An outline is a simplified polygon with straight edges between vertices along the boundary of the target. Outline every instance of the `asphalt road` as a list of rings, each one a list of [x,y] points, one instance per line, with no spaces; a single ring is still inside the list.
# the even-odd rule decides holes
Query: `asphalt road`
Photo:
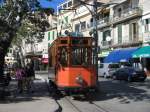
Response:
[[[150,112],[150,81],[149,79],[144,82],[134,82],[130,83],[122,81],[116,81],[109,79],[99,78],[99,82],[100,86],[99,85],[100,92],[98,93],[90,93],[90,95],[86,96],[75,97],[75,98],[67,96],[59,97],[59,95],[56,95],[56,97],[52,97],[51,93],[49,94],[47,86],[45,82],[48,77],[48,73],[39,73],[36,75],[35,86],[35,93],[27,94],[28,93],[19,94],[15,94],[14,97],[9,99],[10,100],[2,101],[0,103],[0,112],[35,112],[33,111],[40,112]]]
[[[100,92],[98,93],[91,93],[89,97],[88,95],[88,98],[78,98],[73,100],[73,98],[68,96],[66,101],[66,97],[60,98],[56,102],[59,107],[58,109],[62,108],[61,109],[62,112],[75,112],[80,110],[82,112],[150,112],[150,79],[148,79],[144,82],[133,82],[129,83],[124,81],[118,81],[110,79],[100,78],[99,77],[99,81],[100,87],[99,85]],[[45,76],[43,73],[42,77],[44,78],[46,77],[46,73]],[[73,106],[69,102],[74,103],[72,104],[76,106],[75,107]],[[90,100],[89,98],[90,96]]]

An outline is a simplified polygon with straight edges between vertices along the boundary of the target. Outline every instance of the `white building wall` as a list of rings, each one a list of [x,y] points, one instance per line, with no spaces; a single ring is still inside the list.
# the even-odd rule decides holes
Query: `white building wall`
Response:
[[[49,31],[45,32],[43,42],[43,53],[48,53],[48,32]]]
[[[150,42],[150,0],[141,0],[141,5],[143,9],[143,14],[141,22],[142,24],[141,23],[142,27],[141,25],[142,29],[142,34],[143,42],[145,43]],[[147,32],[145,29],[147,25],[148,30]],[[146,22],[146,20],[148,20],[148,25]]]
[[[89,33],[92,29],[92,27],[90,27],[90,23],[91,15],[90,14],[88,15],[83,17],[79,19],[73,21],[73,30],[75,33],[75,26],[76,24],[80,24],[80,33],[84,35],[83,36],[88,37],[91,35]],[[85,29],[81,29],[81,24],[82,22],[86,22],[86,28]]]
[[[113,29],[114,35],[113,40],[113,44],[117,44],[118,42],[118,27],[114,27]]]
[[[102,31],[98,31],[98,46],[102,46],[103,36],[103,32]]]
[[[122,41],[125,43],[129,42],[129,24],[123,24],[122,27]]]
[[[150,13],[150,0],[140,0],[140,4],[143,10],[143,14],[144,16],[149,13]]]
[[[61,31],[62,36],[66,30],[67,30],[71,32],[72,32],[73,22],[72,24],[71,20],[74,16],[74,12],[72,10],[71,12],[67,12],[59,15],[58,18],[57,29],[59,34]],[[65,18],[68,18],[68,20],[67,22]]]

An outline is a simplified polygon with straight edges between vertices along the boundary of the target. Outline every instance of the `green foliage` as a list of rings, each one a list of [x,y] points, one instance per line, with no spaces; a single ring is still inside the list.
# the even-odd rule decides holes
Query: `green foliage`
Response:
[[[21,42],[23,38],[30,38],[34,37],[40,39],[42,38],[42,33],[40,32],[44,32],[49,26],[49,25],[46,19],[48,15],[52,14],[55,11],[51,8],[48,8],[44,9],[40,7],[38,0],[6,0],[4,4],[0,9],[0,24],[1,22],[0,31],[0,41],[6,37],[7,37],[5,41],[9,41],[11,43],[13,40],[13,44],[19,45]],[[8,32],[15,32],[14,35],[9,35]]]

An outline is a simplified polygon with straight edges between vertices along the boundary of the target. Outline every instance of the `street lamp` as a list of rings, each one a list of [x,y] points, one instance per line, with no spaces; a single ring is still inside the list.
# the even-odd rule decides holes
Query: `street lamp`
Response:
[[[93,9],[94,13],[93,18],[93,26],[95,30],[94,32],[95,46],[94,55],[95,53],[95,60],[96,62],[95,63],[96,67],[97,81],[98,79],[98,48],[97,50],[98,46],[98,33],[97,28],[98,30],[97,25],[97,7],[98,9],[96,2],[97,4],[97,0],[94,0],[94,1],[93,5],[94,3]]]

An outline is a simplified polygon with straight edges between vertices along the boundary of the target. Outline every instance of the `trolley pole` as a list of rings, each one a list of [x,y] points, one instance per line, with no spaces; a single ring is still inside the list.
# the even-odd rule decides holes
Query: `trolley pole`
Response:
[[[97,82],[98,80],[98,33],[97,29],[98,31],[97,22],[97,8],[98,8],[97,4],[97,0],[92,1],[94,2],[93,5],[93,13],[94,11],[93,18],[93,25],[94,37],[95,43],[95,47],[94,51],[95,59],[96,62],[95,63],[96,68]]]

